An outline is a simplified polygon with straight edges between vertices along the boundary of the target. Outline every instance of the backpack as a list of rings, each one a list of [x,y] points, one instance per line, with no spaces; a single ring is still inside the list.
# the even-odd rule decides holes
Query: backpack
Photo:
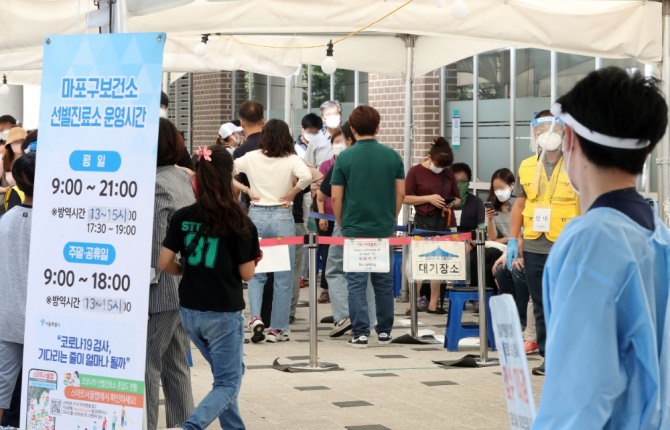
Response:
[[[25,198],[25,194],[15,185],[8,188],[5,194],[4,199],[4,208],[6,212],[13,207],[24,202]]]

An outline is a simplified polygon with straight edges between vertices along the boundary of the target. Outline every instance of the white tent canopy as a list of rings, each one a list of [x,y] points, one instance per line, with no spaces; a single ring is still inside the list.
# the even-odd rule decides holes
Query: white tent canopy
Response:
[[[465,0],[470,8],[470,14],[463,20],[453,19],[449,7],[437,8],[435,0],[414,0],[394,13],[363,31],[335,45],[335,58],[340,68],[379,73],[399,77],[406,72],[405,42],[395,35],[408,34],[418,36],[414,52],[414,75],[418,76],[442,66],[484,51],[510,47],[534,47],[584,55],[618,58],[632,57],[646,63],[660,63],[662,50],[661,3],[619,0]],[[325,56],[325,44],[331,39],[335,41],[372,23],[404,4],[405,0],[332,0],[325,2],[298,0],[247,0],[225,1],[187,0],[126,0],[128,11],[127,29],[132,32],[163,31],[168,35],[164,64],[166,71],[188,71],[245,70],[278,76],[289,76],[295,73],[301,64],[320,64]],[[93,8],[91,0],[3,0],[0,4],[0,72],[17,71],[9,83],[36,79],[35,73],[18,73],[18,71],[40,71],[43,39],[45,35],[81,33],[85,31],[87,6]],[[197,57],[192,50],[203,33],[223,33],[223,37],[211,35],[205,57]],[[259,47],[245,43],[286,47],[319,46],[297,49]]]

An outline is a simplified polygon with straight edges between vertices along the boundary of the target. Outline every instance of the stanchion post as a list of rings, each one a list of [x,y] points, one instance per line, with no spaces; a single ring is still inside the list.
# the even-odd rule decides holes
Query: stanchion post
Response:
[[[317,327],[318,320],[317,313],[317,294],[318,290],[317,283],[317,248],[316,233],[310,232],[308,236],[308,244],[309,272],[308,270],[310,292],[309,293],[309,322],[310,358],[310,365],[314,367],[318,366],[318,357],[317,350],[318,346],[317,337],[318,332]]]
[[[480,365],[493,364],[497,363],[497,360],[488,360],[487,317],[487,309],[485,273],[485,249],[486,229],[477,229],[475,243],[477,250],[478,284],[479,314],[480,352]]]
[[[338,369],[338,365],[333,363],[323,363],[318,361],[318,341],[317,336],[318,332],[317,305],[317,294],[318,290],[317,281],[317,234],[311,231],[307,237],[306,244],[308,248],[309,278],[309,297],[309,337],[310,351],[308,363],[295,363],[289,366],[289,368],[298,371],[325,371]]]

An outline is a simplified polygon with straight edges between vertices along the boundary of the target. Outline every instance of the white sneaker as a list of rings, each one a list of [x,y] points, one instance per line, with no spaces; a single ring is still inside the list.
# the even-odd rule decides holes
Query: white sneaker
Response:
[[[341,319],[335,323],[334,327],[331,331],[329,336],[334,338],[339,337],[343,335],[352,328],[352,324],[348,316]]]
[[[288,335],[286,331],[281,331],[274,329],[270,329],[267,335],[265,340],[270,343],[285,342],[290,340]]]

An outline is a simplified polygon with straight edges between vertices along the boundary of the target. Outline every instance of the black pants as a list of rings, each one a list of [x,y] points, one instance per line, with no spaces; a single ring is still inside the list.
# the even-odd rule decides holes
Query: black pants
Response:
[[[267,280],[264,287],[262,303],[261,312],[261,319],[266,327],[271,327],[271,320],[272,306],[274,287],[274,278],[273,273],[267,273]]]
[[[495,248],[485,248],[485,266],[484,270],[486,287],[496,289],[495,278],[492,272],[493,265],[498,258],[502,255],[501,251]],[[475,246],[470,253],[470,286],[478,286],[478,272],[477,249]]]
[[[542,291],[542,281],[544,268],[548,257],[548,254],[540,254],[524,251],[523,255],[524,259],[526,278],[530,295],[533,301],[534,315],[536,319],[537,340],[539,352],[542,357],[545,357],[546,327],[544,313]]]
[[[519,271],[515,269],[511,271],[507,268],[505,263],[499,265],[496,271],[495,278],[499,286],[500,294],[510,294],[514,299],[519,315],[521,325],[525,327],[527,323],[527,309],[529,298],[529,291],[526,279],[525,271]]]
[[[328,285],[327,280],[325,275],[326,271],[326,263],[328,258],[329,246],[331,245],[318,245],[318,250],[322,264],[321,278],[320,287],[325,290],[328,290]],[[333,232],[335,222],[328,221],[328,230],[324,231],[320,229],[317,221],[317,230],[318,236],[324,236],[331,237]]]

